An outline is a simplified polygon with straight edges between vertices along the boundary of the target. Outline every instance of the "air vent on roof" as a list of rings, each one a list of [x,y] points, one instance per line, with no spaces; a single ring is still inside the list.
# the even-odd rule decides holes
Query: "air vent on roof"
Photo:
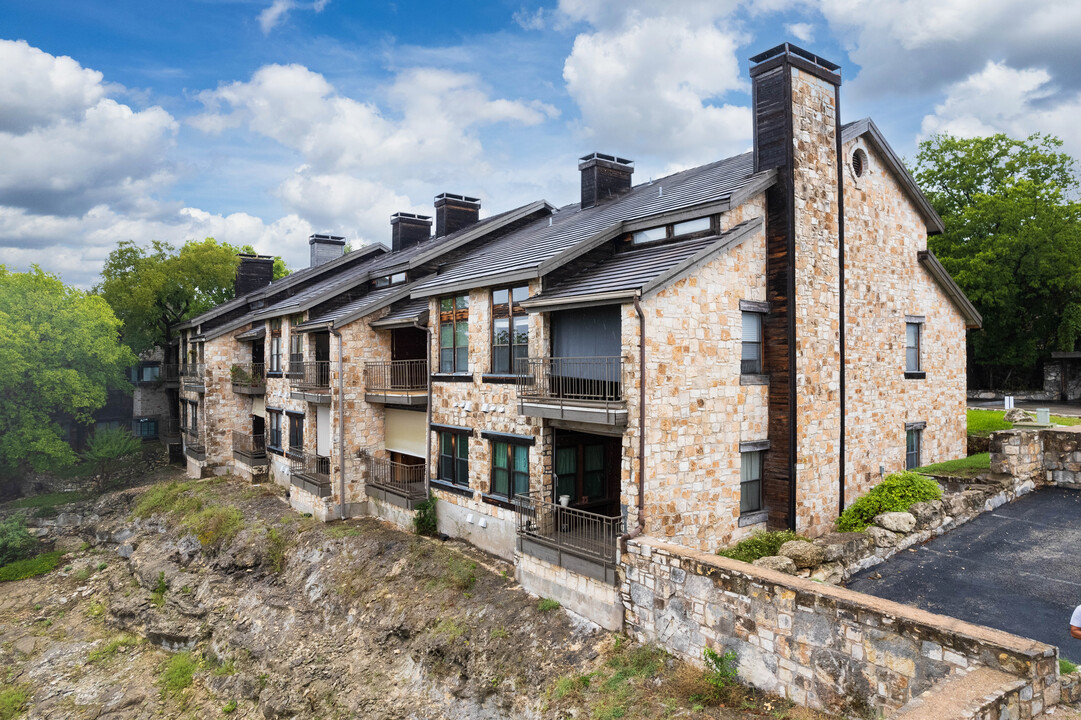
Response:
[[[583,209],[595,206],[610,198],[625,193],[631,189],[631,179],[634,169],[633,161],[615,156],[598,153],[592,153],[581,158],[578,166],[581,174],[581,205]]]

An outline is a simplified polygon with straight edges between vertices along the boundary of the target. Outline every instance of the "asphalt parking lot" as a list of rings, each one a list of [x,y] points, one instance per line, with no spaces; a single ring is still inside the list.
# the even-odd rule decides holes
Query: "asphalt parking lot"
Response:
[[[854,576],[846,585],[851,589],[1059,646],[1061,657],[1081,661],[1081,641],[1069,637],[1069,619],[1074,608],[1081,604],[1081,491],[1048,487],[983,515],[948,533]]]

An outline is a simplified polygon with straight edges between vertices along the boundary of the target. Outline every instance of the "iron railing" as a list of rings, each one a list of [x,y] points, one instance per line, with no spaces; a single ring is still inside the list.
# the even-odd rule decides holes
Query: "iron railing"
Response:
[[[292,379],[299,377],[303,377],[303,368],[304,362],[302,353],[290,353],[288,359],[285,370],[285,377]]]
[[[206,367],[205,363],[188,363],[180,366],[180,372],[181,380],[184,384],[197,385],[203,385],[205,381],[205,377]]]
[[[560,358],[528,358],[521,361],[518,379],[518,397],[525,399],[552,401],[584,401],[592,403],[619,403],[624,402],[623,357],[596,357]]]
[[[289,452],[291,474],[304,477],[317,484],[330,484],[330,457],[298,452]]]
[[[525,495],[514,496],[514,504],[516,509],[518,534],[544,545],[611,565],[616,562],[617,538],[624,533],[624,521],[622,517],[609,517],[557,504],[543,498],[539,491]]]
[[[179,418],[159,418],[158,423],[158,436],[160,441],[167,444],[179,442],[181,430]]]
[[[175,364],[163,364],[161,367],[158,379],[161,382],[168,384],[175,384],[179,382],[180,378],[180,365],[173,363]]]
[[[392,394],[396,392],[426,390],[428,381],[428,363],[426,359],[365,362],[364,379],[366,392],[372,394]]]
[[[304,389],[328,389],[330,384],[330,361],[310,361],[297,363],[290,362],[288,376],[292,387]]]
[[[230,369],[231,382],[235,386],[247,388],[260,388],[265,387],[266,369],[265,363],[238,363],[232,365]]]
[[[205,447],[204,442],[197,428],[190,428],[184,432],[184,437],[185,447],[195,452],[205,452]]]
[[[386,459],[369,456],[364,459],[367,471],[367,484],[395,494],[401,497],[412,500],[421,500],[426,497],[425,488],[426,467],[424,464],[410,465],[396,462]]]
[[[265,434],[256,434],[246,433],[242,431],[232,430],[232,445],[234,453],[240,453],[250,458],[261,458],[266,457]]]

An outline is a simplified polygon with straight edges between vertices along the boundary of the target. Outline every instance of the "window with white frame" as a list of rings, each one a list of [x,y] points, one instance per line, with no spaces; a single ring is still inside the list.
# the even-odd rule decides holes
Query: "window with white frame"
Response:
[[[764,451],[756,450],[741,452],[740,503],[740,514],[757,513],[763,509],[763,465]]]
[[[743,311],[742,317],[741,373],[755,375],[763,373],[763,344],[762,340],[763,318],[763,313]]]

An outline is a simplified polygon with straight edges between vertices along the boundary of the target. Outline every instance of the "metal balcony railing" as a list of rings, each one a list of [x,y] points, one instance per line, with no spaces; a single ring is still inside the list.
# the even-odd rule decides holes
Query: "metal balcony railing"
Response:
[[[330,485],[330,457],[298,452],[289,452],[291,473],[309,480],[315,484],[324,485]]]
[[[330,383],[330,361],[310,361],[297,363],[290,362],[288,376],[292,387],[303,389],[329,389]]]
[[[266,375],[266,365],[263,363],[240,363],[231,365],[230,372],[231,381],[234,388],[250,390],[260,390],[265,389]]]
[[[161,367],[158,380],[166,384],[173,385],[179,383],[180,377],[180,365],[176,364],[163,364]]]
[[[296,377],[302,377],[304,361],[302,353],[290,353],[285,369],[285,377],[292,379]]]
[[[184,385],[201,386],[205,385],[205,377],[206,367],[205,363],[189,363],[180,366],[180,373],[181,381]]]
[[[597,561],[606,565],[614,565],[617,558],[617,539],[624,531],[623,517],[609,517],[557,504],[543,498],[539,491],[530,494],[515,496],[514,501],[517,518],[517,531],[519,536],[526,537],[540,544]]]
[[[261,458],[266,458],[266,446],[264,434],[256,434],[246,433],[242,431],[232,430],[232,445],[234,454],[238,453],[252,459]]]
[[[205,452],[205,444],[197,428],[190,428],[183,433],[185,447],[188,449],[197,452]]]
[[[552,401],[584,401],[592,403],[624,403],[623,357],[583,357],[578,358],[528,358],[521,361],[521,372],[518,376],[518,397],[525,399]]]
[[[367,472],[367,484],[384,490],[409,500],[422,500],[426,498],[425,485],[426,466],[424,464],[410,465],[396,462],[386,459],[369,456],[364,459]]]
[[[365,362],[364,372],[365,392],[369,401],[387,401],[392,398],[397,400],[405,396],[411,396],[425,401],[428,381],[428,362],[424,359],[407,360]],[[420,397],[423,392],[425,397]]]

